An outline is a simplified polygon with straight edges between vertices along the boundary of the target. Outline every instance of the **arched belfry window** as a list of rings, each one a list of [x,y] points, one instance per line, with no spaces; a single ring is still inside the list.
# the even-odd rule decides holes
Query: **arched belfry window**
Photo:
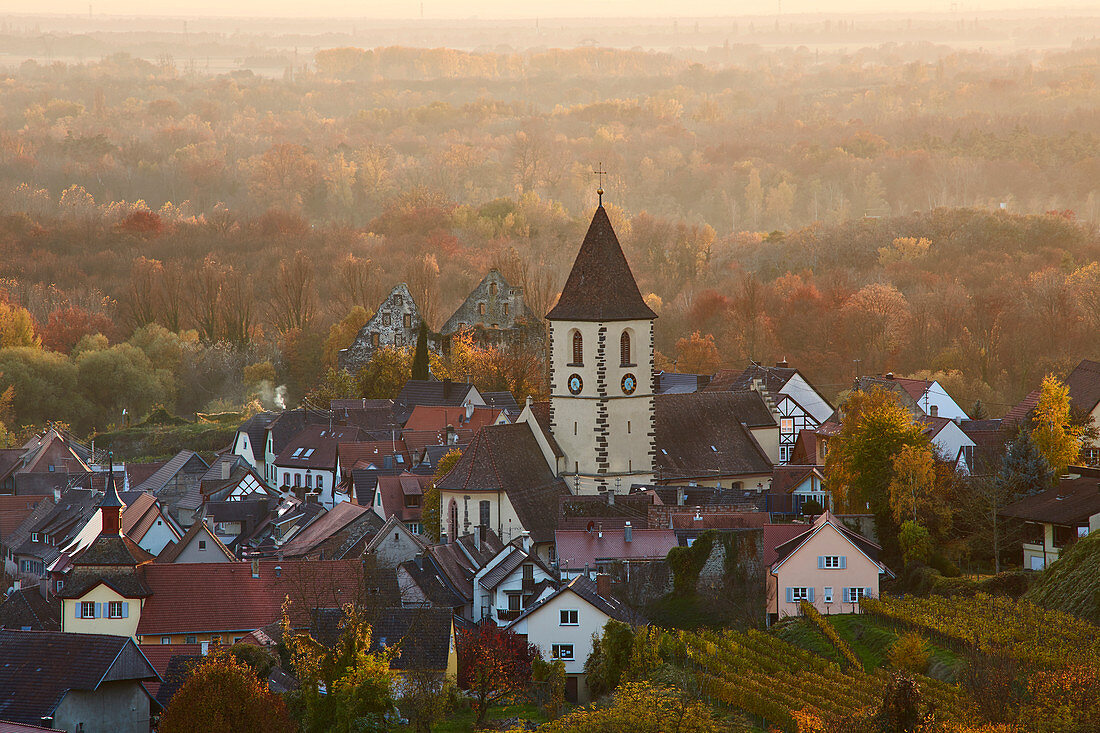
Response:
[[[629,332],[624,330],[621,335],[620,340],[620,348],[621,366],[627,366],[632,364],[631,353],[631,338]]]
[[[583,337],[579,331],[574,331],[572,339],[572,348],[573,352],[572,357],[572,364],[583,364]]]

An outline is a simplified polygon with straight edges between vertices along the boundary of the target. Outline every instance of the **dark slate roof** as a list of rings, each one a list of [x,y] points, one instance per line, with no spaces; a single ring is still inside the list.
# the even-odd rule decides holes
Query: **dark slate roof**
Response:
[[[208,464],[198,454],[193,451],[185,449],[181,451],[164,464],[139,486],[133,487],[138,490],[156,493],[165,487],[193,458],[201,462],[204,468],[208,468]]]
[[[767,493],[753,490],[737,490],[726,487],[720,488],[705,486],[649,486],[639,485],[632,488],[632,492],[652,490],[661,500],[664,505],[678,506],[678,497],[682,492],[683,498],[682,506],[719,506],[728,507],[734,511],[743,512],[766,511]]]
[[[660,371],[655,374],[655,394],[683,394],[696,392],[706,387],[710,380],[708,375]]]
[[[57,595],[62,598],[79,598],[101,583],[126,598],[144,598],[150,596],[151,592],[135,569],[113,568],[87,568],[77,567],[66,580],[65,584]]]
[[[129,637],[92,634],[78,634],[50,631],[9,631],[0,631],[0,719],[26,723],[40,724],[43,717],[51,716],[69,690],[93,691],[105,680],[157,680],[159,676]]]
[[[238,431],[246,433],[248,437],[251,451],[255,460],[260,463],[264,461],[266,446],[266,436],[267,428],[276,417],[276,413],[268,412],[261,412],[252,416],[239,426]]]
[[[173,696],[187,680],[195,666],[201,663],[204,658],[201,654],[175,654],[168,659],[166,670],[163,675],[163,681],[156,693],[156,702],[166,709]]]
[[[597,322],[656,319],[656,315],[644,302],[603,205],[597,208],[557,303],[545,317],[549,320],[593,321]]]
[[[794,375],[798,373],[796,369],[787,367],[769,367],[761,365],[753,364],[740,372],[729,370],[722,370],[716,375],[707,389],[714,391],[726,390],[735,391],[747,390],[751,388],[754,379],[762,380],[766,389],[772,393],[777,393]]]
[[[487,530],[481,543],[481,549],[477,548],[474,535],[464,535],[455,542],[433,545],[426,550],[438,570],[446,579],[451,588],[462,594],[466,602],[470,602],[473,593],[472,580],[476,571],[483,567],[503,549],[503,545],[493,530]]]
[[[479,430],[471,444],[450,472],[438,482],[440,489],[462,491],[505,491],[522,525],[536,542],[551,542],[556,527],[559,497],[570,493],[565,483],[550,469],[529,425],[524,423],[487,426]]]
[[[772,464],[764,451],[743,425],[737,411],[743,402],[736,392],[700,392],[692,394],[670,394],[655,396],[655,440],[658,477],[662,480],[696,479],[772,473]]]
[[[61,602],[55,598],[47,600],[36,587],[24,588],[13,591],[0,605],[0,629],[25,629],[45,631],[60,631],[60,622]]]
[[[399,567],[421,591],[432,606],[455,609],[463,607],[467,601],[458,590],[453,587],[438,568],[430,555],[426,556],[421,555],[419,561],[412,560],[402,563]]]
[[[531,615],[551,600],[562,594],[569,592],[574,593],[611,618],[618,621],[636,626],[644,625],[648,623],[644,617],[617,599],[601,596],[597,591],[596,583],[583,575],[579,575],[556,591],[542,599],[537,603],[527,608],[509,627],[513,626],[521,620]]]
[[[1065,383],[1068,388],[1073,408],[1087,414],[1091,412],[1100,401],[1100,362],[1085,359],[1067,376]]]
[[[502,392],[488,392],[482,393],[482,397],[488,406],[509,411],[514,411],[520,409],[513,393],[506,391]]]
[[[125,536],[100,534],[93,542],[74,556],[73,560],[74,564],[80,567],[105,566],[133,566],[154,560],[154,556],[149,553]]]
[[[1064,526],[1087,525],[1090,517],[1100,512],[1100,481],[1094,476],[1081,476],[1077,478],[1061,479],[1056,487],[1034,495],[1026,497],[1007,506],[1000,511],[1001,515],[1036,522],[1050,523]]]
[[[454,406],[461,405],[475,386],[470,383],[453,382],[449,380],[409,380],[403,387],[396,400],[405,409],[410,410],[416,405],[437,406]]]
[[[386,608],[379,611],[378,618],[373,622],[370,652],[376,652],[385,648],[397,646],[401,651],[391,662],[391,669],[404,671],[413,670],[446,670],[451,643],[452,613],[451,608]],[[343,609],[317,609],[309,632],[317,642],[333,647],[340,638],[345,617]]]
[[[533,402],[531,405],[531,411],[550,447],[556,457],[564,457],[564,453],[550,429],[550,404],[549,400]]]

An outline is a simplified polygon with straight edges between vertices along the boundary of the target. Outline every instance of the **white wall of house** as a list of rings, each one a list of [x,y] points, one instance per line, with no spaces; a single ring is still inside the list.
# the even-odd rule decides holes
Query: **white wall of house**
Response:
[[[820,423],[824,422],[833,413],[833,409],[825,400],[800,374],[795,373],[779,391],[779,392],[790,396]]]
[[[152,525],[138,543],[141,548],[154,555],[159,555],[166,545],[170,542],[176,541],[179,537],[169,525],[169,520],[162,515]]]
[[[261,475],[265,475],[264,468],[264,464],[258,463],[255,458],[250,439],[247,433],[243,431],[238,431],[233,446],[232,453],[241,457]]]
[[[349,500],[348,495],[335,491],[336,472],[335,468],[331,469],[305,468],[298,466],[293,467],[273,465],[273,470],[275,474],[275,487],[292,486],[307,487],[307,492],[316,490],[319,494],[319,502],[324,506],[329,506]]]
[[[960,450],[964,447],[974,448],[976,444],[955,422],[948,422],[934,437],[932,442],[942,456],[949,460],[954,460],[959,456]],[[970,467],[967,467],[968,472]]]
[[[523,602],[523,565],[531,565],[534,585],[553,578],[534,562],[526,561],[511,572],[494,589],[486,589],[480,585],[480,579],[509,555],[502,553],[475,575],[474,584],[475,592],[474,613],[476,620],[482,620],[487,617],[499,624],[504,624],[509,620],[507,611],[521,611],[526,607]],[[514,609],[510,604],[510,597],[518,599]]]
[[[933,381],[926,392],[917,401],[920,408],[928,415],[933,415],[933,408],[935,408],[935,416],[947,418],[953,420],[959,420],[970,419],[967,414],[955,401],[937,381]]]
[[[586,688],[583,682],[585,664],[592,650],[592,637],[601,635],[603,627],[609,619],[607,615],[570,590],[565,590],[510,627],[513,632],[527,635],[528,642],[539,647],[544,660],[561,658],[564,646],[570,654],[571,659],[562,659],[567,676],[575,676],[581,680],[578,691],[581,702],[587,700]],[[577,624],[563,623],[564,620],[572,621],[574,611]],[[563,611],[568,612],[563,620]],[[555,657],[555,650],[559,656]]]

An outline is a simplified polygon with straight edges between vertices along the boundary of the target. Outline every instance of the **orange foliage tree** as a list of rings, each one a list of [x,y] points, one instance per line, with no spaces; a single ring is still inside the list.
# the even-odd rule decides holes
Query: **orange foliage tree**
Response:
[[[188,733],[201,730],[210,733],[290,733],[298,728],[289,717],[282,700],[278,695],[270,693],[249,667],[227,654],[215,653],[199,663],[173,697],[170,704],[162,717],[159,730],[165,733]]]

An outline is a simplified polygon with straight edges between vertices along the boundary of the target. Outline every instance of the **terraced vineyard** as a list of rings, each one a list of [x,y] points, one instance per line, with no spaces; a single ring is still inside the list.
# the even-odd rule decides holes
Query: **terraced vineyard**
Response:
[[[872,673],[860,671],[842,672],[837,664],[788,643],[771,634],[755,631],[746,632],[718,631],[684,632],[676,632],[683,654],[683,665],[694,672],[701,692],[711,703],[748,713],[764,726],[775,726],[792,733],[798,729],[792,713],[796,711],[810,712],[821,716],[846,715],[878,704],[889,673],[881,668]],[[919,681],[926,698],[934,703],[942,720],[964,723],[973,718],[973,706],[962,688],[922,676]]]
[[[1030,666],[1054,670],[1063,668],[1069,662],[1100,664],[1100,628],[1068,614],[1043,608],[1028,602],[979,594],[971,598],[899,598],[865,599],[861,603],[862,610],[874,617],[902,628],[913,628],[923,633],[935,635],[940,641],[960,647],[974,648],[985,653],[1006,654]]]

